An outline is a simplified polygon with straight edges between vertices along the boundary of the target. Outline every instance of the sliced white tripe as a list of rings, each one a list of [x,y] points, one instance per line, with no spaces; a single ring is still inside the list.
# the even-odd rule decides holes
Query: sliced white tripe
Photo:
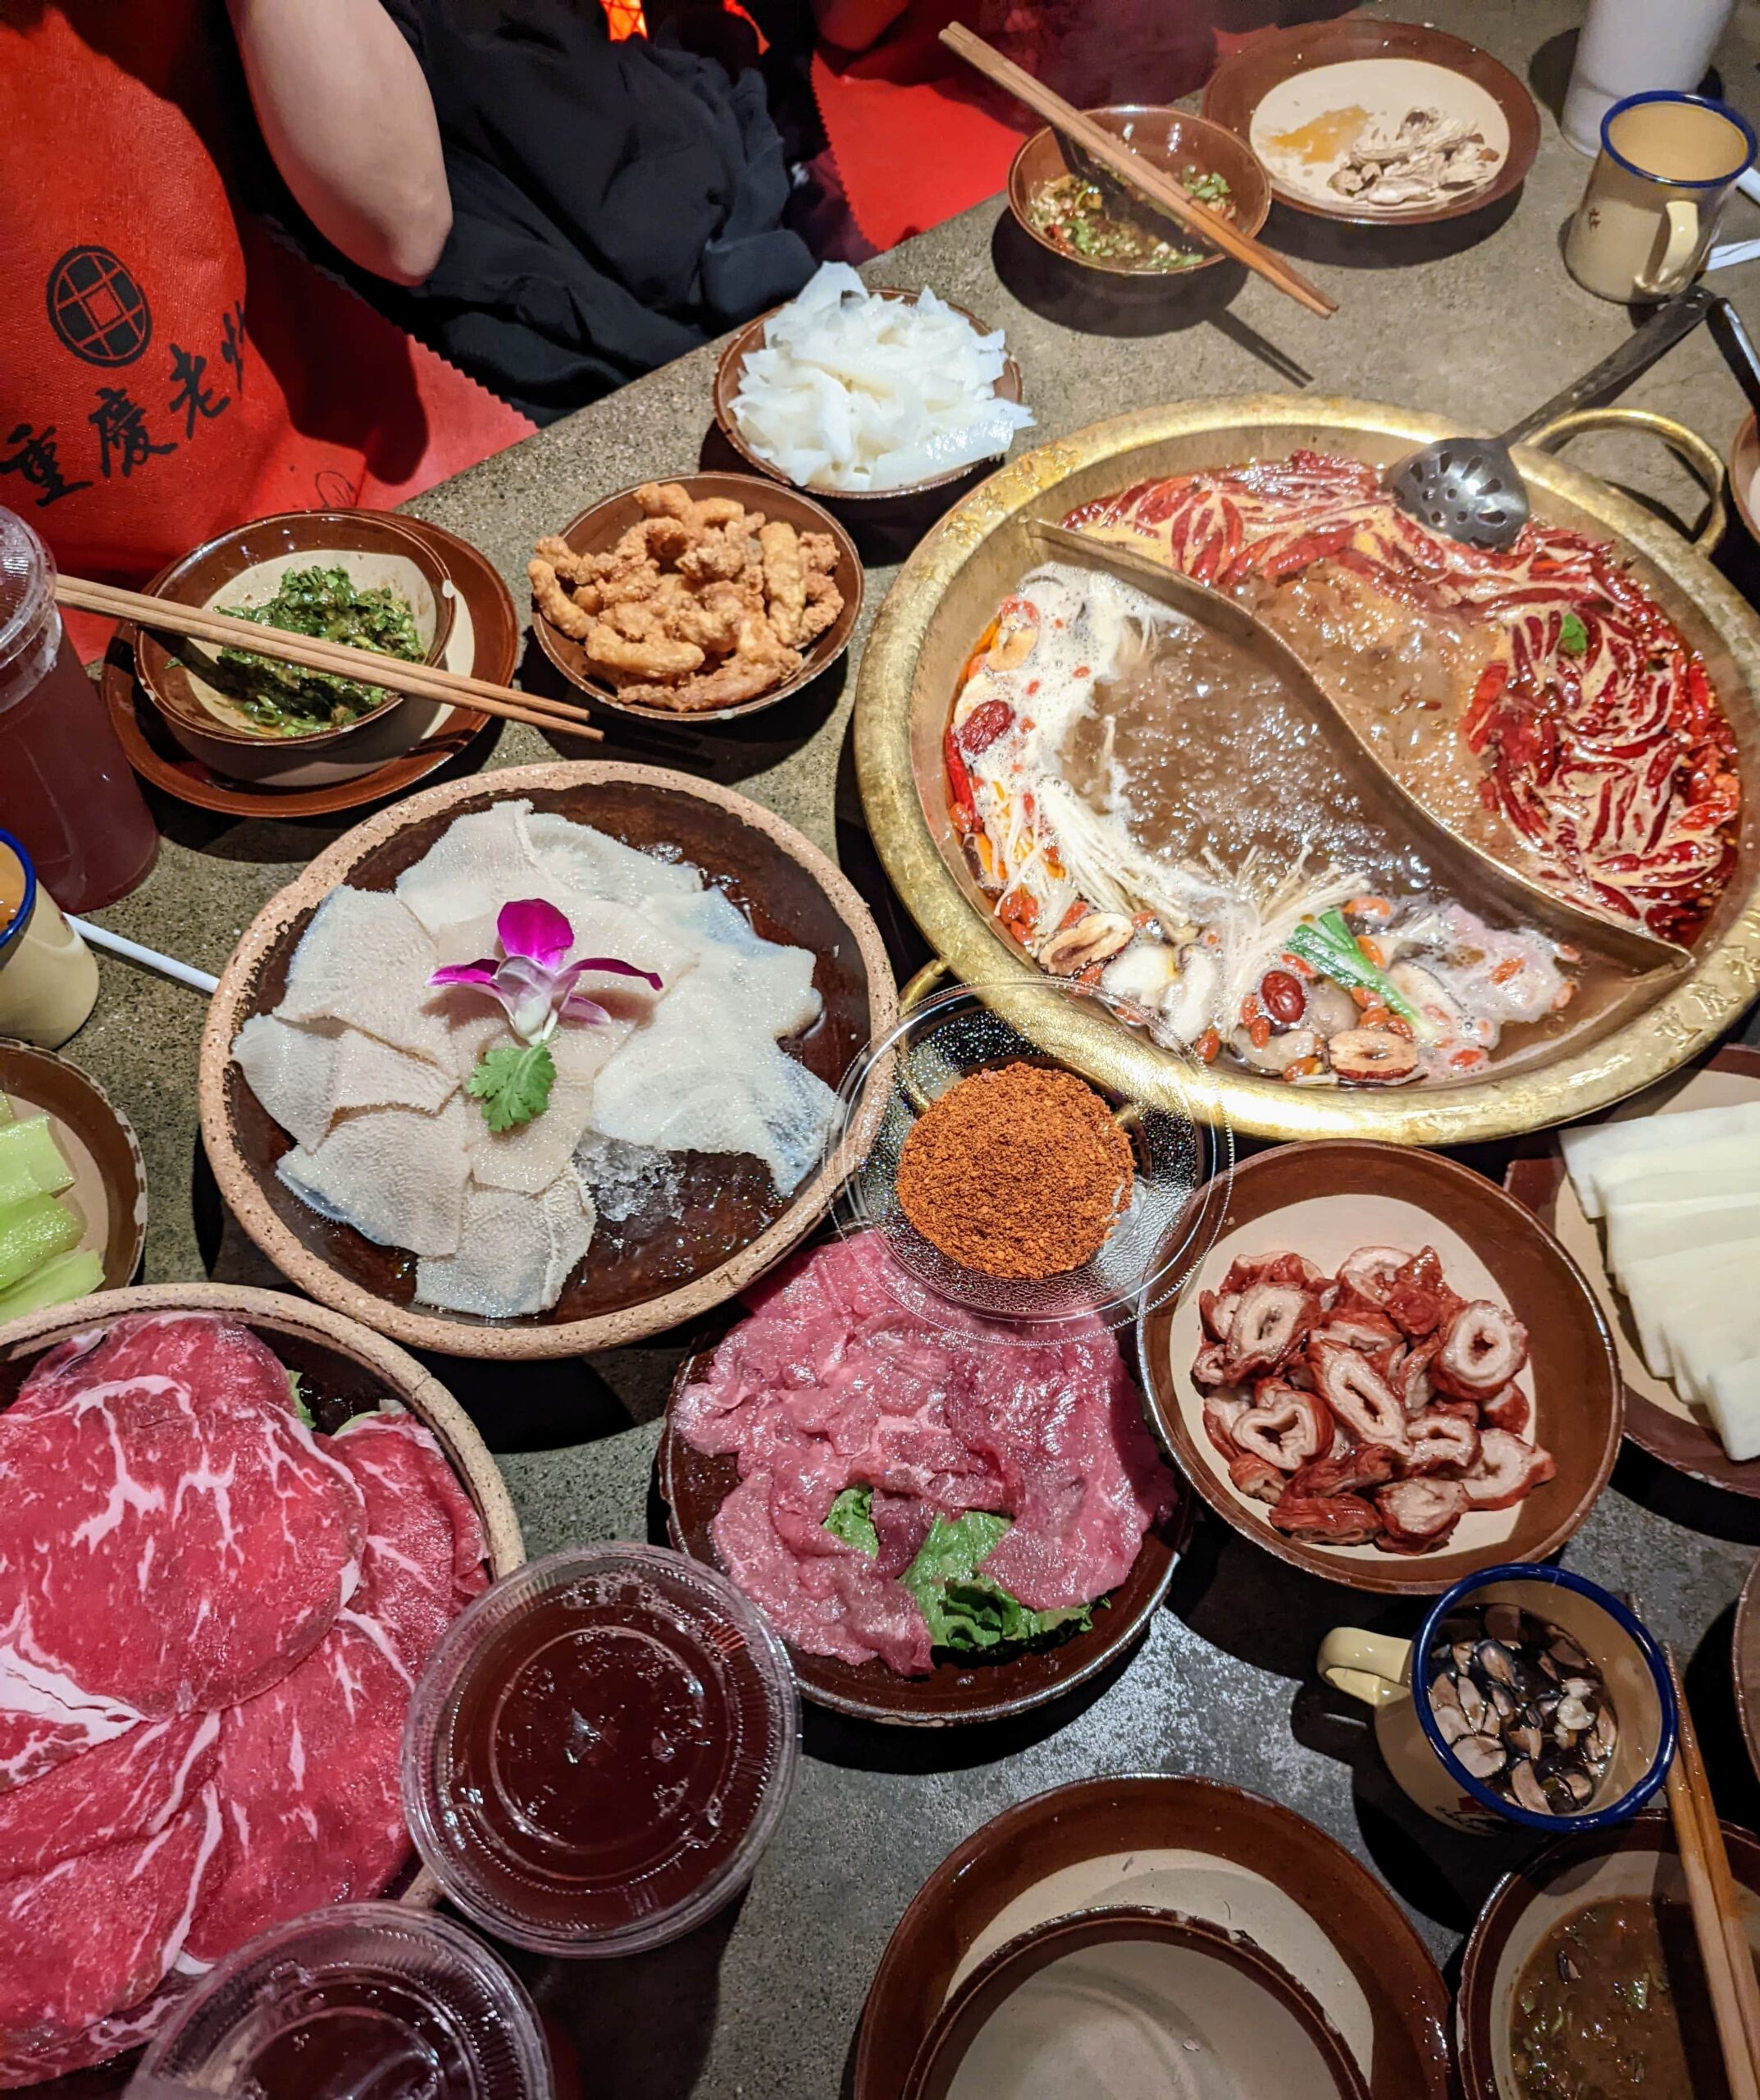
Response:
[[[1723,1291],[1760,1271],[1760,1236],[1704,1249],[1692,1244],[1629,1265],[1623,1282],[1646,1363],[1654,1376],[1669,1377],[1672,1372],[1672,1358],[1664,1335],[1665,1324],[1677,1308],[1702,1302],[1708,1291],[1721,1312]]]
[[[665,858],[629,846],[592,827],[549,813],[533,811],[525,819],[525,832],[540,864],[555,887],[544,893],[561,902],[560,891],[639,907],[663,897],[686,897],[703,888],[701,871],[682,858]]]
[[[269,1014],[248,1018],[235,1040],[232,1052],[254,1093],[276,1122],[308,1152],[320,1144],[340,1113],[376,1106],[401,1106],[434,1114],[457,1089],[457,1077],[425,1060],[415,1058],[361,1032],[331,1024],[297,1028]]]
[[[1717,1247],[1760,1237],[1760,1194],[1751,1196],[1713,1199],[1703,1204],[1646,1206],[1608,1217],[1606,1232],[1607,1265],[1616,1279],[1624,1284],[1632,1263],[1688,1248],[1708,1253]]]
[[[1561,1151],[1584,1214],[1594,1220],[1604,1213],[1599,1180],[1603,1169],[1616,1161],[1648,1153],[1671,1154],[1689,1145],[1760,1133],[1760,1100],[1735,1105],[1680,1112],[1661,1116],[1627,1118],[1565,1130],[1560,1135]]]
[[[1604,1211],[1621,1201],[1668,1201],[1714,1198],[1749,1192],[1760,1193],[1760,1133],[1621,1157],[1609,1164],[1595,1179]],[[1652,1125],[1660,1131],[1676,1118],[1666,1118]]]
[[[275,1010],[277,1019],[299,1025],[332,1023],[349,1025],[448,1071],[454,1069],[453,1026],[467,1010],[458,1003],[459,994],[435,992],[428,982],[436,966],[434,942],[394,895],[363,891],[344,885],[331,892],[317,910],[294,952],[285,996]]]
[[[1712,1374],[1706,1402],[1713,1425],[1730,1459],[1740,1462],[1760,1457],[1760,1354],[1724,1366]]]
[[[467,1168],[466,1139],[469,1126],[463,1095],[455,1093],[436,1115],[399,1107],[357,1112],[341,1119],[318,1146],[309,1151],[297,1146],[277,1162],[277,1176],[321,1213],[350,1225],[372,1241],[423,1254],[449,1254],[457,1250]]]
[[[454,1256],[424,1258],[417,1263],[416,1294],[422,1301],[445,1309],[492,1319],[523,1317],[554,1308],[571,1272],[588,1251],[595,1223],[594,1204],[572,1166],[536,1198],[508,1190],[470,1187],[465,1194],[461,1243]]]
[[[634,1023],[616,1020],[604,1025],[563,1025],[549,1040],[556,1074],[544,1113],[500,1134],[492,1132],[474,1098],[472,1102],[472,1130],[467,1146],[473,1184],[532,1196],[549,1188],[563,1172],[590,1121],[597,1076],[632,1033]]]
[[[430,934],[445,924],[499,911],[504,903],[546,896],[544,871],[527,833],[525,819],[529,802],[502,801],[454,819],[422,858],[399,876],[395,887],[398,897]]]

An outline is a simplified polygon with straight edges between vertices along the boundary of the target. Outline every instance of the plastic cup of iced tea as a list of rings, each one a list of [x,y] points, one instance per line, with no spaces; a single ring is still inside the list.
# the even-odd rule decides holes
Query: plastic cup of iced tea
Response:
[[[148,2045],[128,2089],[127,2100],[196,2100],[210,2094],[228,2100],[552,2100],[554,2085],[548,2050],[530,1997],[499,1958],[452,1921],[393,1901],[340,1906],[272,1929],[228,1956],[185,1999],[171,2022]]]
[[[406,1815],[419,1853],[454,1906],[487,1931],[524,1947],[566,1957],[641,1952],[674,1939],[704,1921],[745,1886],[785,1810],[798,1751],[799,1697],[782,1642],[756,1607],[718,1572],[663,1548],[609,1543],[567,1550],[511,1573],[478,1598],[451,1626],[422,1677],[405,1728],[402,1782]]]

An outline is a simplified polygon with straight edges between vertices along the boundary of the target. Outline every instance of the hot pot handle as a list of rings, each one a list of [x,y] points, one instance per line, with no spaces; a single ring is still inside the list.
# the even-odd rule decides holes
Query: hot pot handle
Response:
[[[1723,462],[1713,447],[1698,434],[1673,419],[1653,412],[1618,406],[1607,406],[1564,414],[1539,427],[1525,441],[1534,448],[1553,454],[1576,436],[1604,429],[1635,430],[1653,435],[1679,457],[1707,491],[1710,504],[1704,521],[1693,542],[1694,551],[1708,557],[1721,542],[1727,525]]]

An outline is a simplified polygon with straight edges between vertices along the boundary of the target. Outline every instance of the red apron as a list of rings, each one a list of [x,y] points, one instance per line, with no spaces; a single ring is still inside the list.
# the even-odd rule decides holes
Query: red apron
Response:
[[[185,0],[65,0],[25,28],[0,20],[0,502],[29,518],[69,573],[141,579],[219,530],[274,511],[346,504],[388,506],[530,433],[531,422],[314,269],[228,201],[210,34],[227,34],[223,11]]]

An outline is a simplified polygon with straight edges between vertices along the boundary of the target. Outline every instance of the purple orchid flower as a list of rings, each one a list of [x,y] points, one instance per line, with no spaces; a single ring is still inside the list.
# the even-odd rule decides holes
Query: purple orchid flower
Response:
[[[428,980],[433,987],[465,984],[486,991],[501,1002],[513,1032],[527,1044],[546,1041],[562,1021],[590,1025],[607,1021],[612,1017],[603,1006],[573,988],[586,971],[599,971],[642,979],[657,993],[663,988],[661,976],[614,957],[586,957],[564,962],[575,936],[568,917],[546,900],[531,899],[508,903],[497,917],[496,933],[503,956],[440,968]]]

